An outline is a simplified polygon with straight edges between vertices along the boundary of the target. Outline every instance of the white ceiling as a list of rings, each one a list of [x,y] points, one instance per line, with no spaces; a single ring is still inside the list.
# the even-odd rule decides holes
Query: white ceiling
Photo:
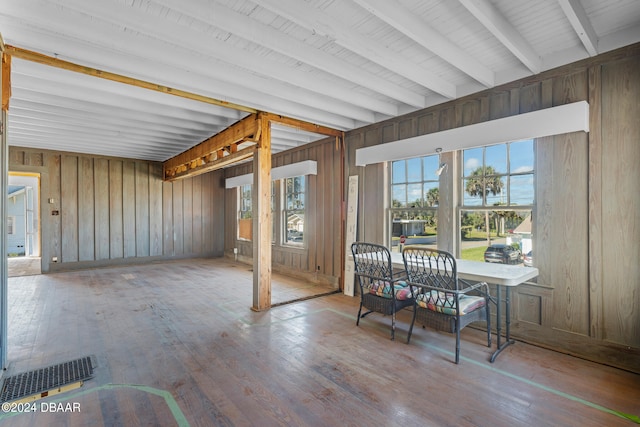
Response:
[[[426,107],[640,41],[640,0],[163,0],[0,0],[0,32],[6,44],[85,66],[346,131]],[[10,145],[163,161],[210,137],[248,114],[240,111],[123,84],[15,58],[12,62],[12,96],[9,109],[8,140]],[[274,153],[319,139],[321,136],[276,126],[272,136]]]

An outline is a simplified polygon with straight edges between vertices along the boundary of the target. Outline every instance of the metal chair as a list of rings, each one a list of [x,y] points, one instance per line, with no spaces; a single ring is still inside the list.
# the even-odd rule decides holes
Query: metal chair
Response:
[[[485,321],[487,325],[487,343],[491,347],[490,304],[489,286],[486,282],[471,284],[459,278],[457,272],[456,260],[449,252],[415,246],[406,246],[403,251],[403,257],[409,285],[415,297],[415,307],[407,341],[409,343],[416,318],[424,325],[456,334],[455,364],[459,364],[460,344],[460,331],[467,325],[476,321]]]
[[[406,283],[404,273],[394,274],[389,250],[383,246],[371,243],[355,242],[351,246],[355,267],[355,274],[358,280],[360,295],[360,305],[356,325],[359,325],[360,319],[373,312],[392,316],[391,333],[391,339],[395,339],[395,326],[396,312],[406,307],[414,306],[411,290]],[[362,314],[362,307],[365,307],[368,311]]]

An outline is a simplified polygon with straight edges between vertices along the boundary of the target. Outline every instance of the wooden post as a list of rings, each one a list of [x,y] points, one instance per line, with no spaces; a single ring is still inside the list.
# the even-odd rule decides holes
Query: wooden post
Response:
[[[253,305],[252,310],[261,311],[270,308],[271,304],[271,232],[272,228],[271,199],[271,135],[270,122],[266,116],[260,114],[260,125],[261,130],[258,147],[254,155],[253,164],[253,231]]]

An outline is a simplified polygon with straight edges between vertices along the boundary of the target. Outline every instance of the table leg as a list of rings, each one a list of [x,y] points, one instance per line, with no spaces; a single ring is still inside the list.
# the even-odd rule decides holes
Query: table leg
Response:
[[[500,312],[501,286],[497,284],[497,317],[496,321],[497,339],[497,349],[492,355],[489,362],[493,363],[502,350],[503,350],[509,345],[514,343],[516,341],[510,340],[510,288],[508,285],[506,288],[505,304],[506,328],[505,342],[501,345],[501,323]]]

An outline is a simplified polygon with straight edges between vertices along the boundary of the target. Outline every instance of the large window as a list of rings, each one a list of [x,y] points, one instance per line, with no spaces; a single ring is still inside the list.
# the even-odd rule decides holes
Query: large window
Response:
[[[270,207],[272,215],[272,243],[277,244],[278,229],[278,224],[283,224],[283,229],[287,231],[282,235],[282,243],[295,246],[303,246],[304,238],[305,200],[306,180],[304,176],[271,181],[271,200]],[[252,184],[238,186],[238,238],[244,240],[252,240],[253,211],[252,206]]]
[[[534,140],[521,141],[463,150],[462,197],[462,206],[460,218],[461,244],[461,258],[484,261],[486,248],[494,244],[511,246],[520,253],[520,257],[489,259],[498,262],[522,263],[524,258],[532,249],[531,213],[534,202]]]
[[[286,233],[284,237],[284,243],[294,245],[303,245],[304,241],[305,204],[306,181],[305,176],[297,176],[299,177],[288,178],[284,179],[284,203],[283,216]]]
[[[391,165],[391,242],[392,250],[399,251],[399,242],[403,235],[406,243],[425,244],[435,245],[437,233],[437,209],[439,202],[439,179],[436,173],[439,163],[439,155],[395,161]]]

